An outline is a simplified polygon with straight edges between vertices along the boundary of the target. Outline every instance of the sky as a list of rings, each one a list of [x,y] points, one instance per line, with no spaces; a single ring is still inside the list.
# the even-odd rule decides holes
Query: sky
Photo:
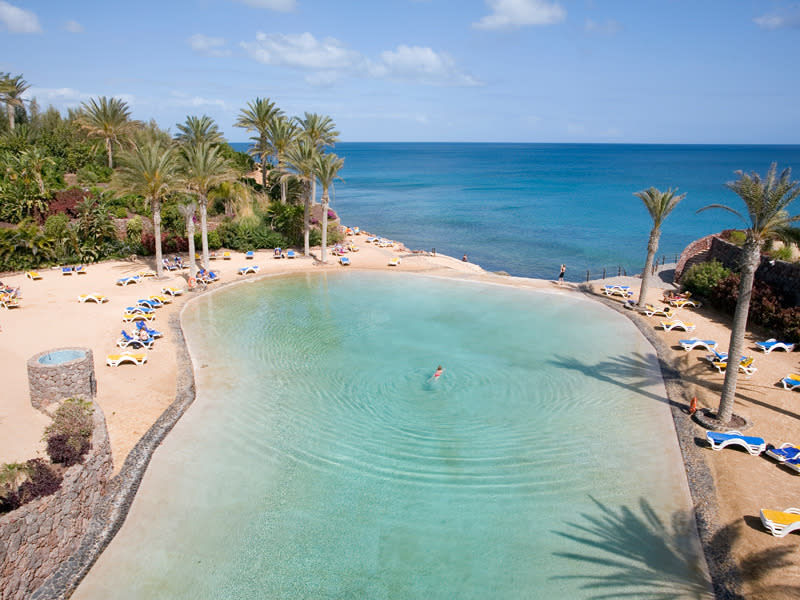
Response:
[[[190,115],[214,117],[229,142],[246,142],[251,134],[233,126],[240,110],[257,97],[271,99],[290,117],[310,112],[331,116],[345,142],[394,142],[667,143],[800,144],[800,78],[796,77],[800,50],[800,0],[160,0],[114,1],[0,0],[0,72],[23,75],[42,110],[51,104],[63,112],[99,95],[125,99],[136,119],[155,122],[172,132]]]

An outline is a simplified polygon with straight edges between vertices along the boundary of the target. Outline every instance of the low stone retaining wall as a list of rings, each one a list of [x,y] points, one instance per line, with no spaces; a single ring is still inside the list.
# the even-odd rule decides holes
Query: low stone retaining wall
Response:
[[[40,498],[0,517],[0,600],[20,600],[30,598],[32,593],[76,551],[106,492],[106,487],[113,470],[111,450],[103,411],[94,402],[92,446],[84,462],[66,469],[60,490],[51,495]]]
[[[28,360],[27,365],[31,405],[39,410],[43,410],[53,403],[69,397],[80,397],[86,400],[94,399],[96,391],[96,383],[92,350],[88,348],[68,347],[53,349],[37,354]]]

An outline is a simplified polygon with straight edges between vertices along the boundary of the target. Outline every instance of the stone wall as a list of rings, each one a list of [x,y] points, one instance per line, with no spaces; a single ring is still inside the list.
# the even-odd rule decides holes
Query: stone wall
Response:
[[[77,396],[89,400],[94,398],[96,391],[96,381],[94,371],[93,354],[91,348],[78,348],[69,347],[54,349],[39,353],[28,360],[27,365],[31,405],[40,410],[44,410],[52,403],[57,402],[65,398]],[[71,352],[80,353],[80,357],[55,364],[43,364],[40,359],[61,352]]]
[[[94,402],[92,446],[82,464],[75,465],[67,469],[60,489],[52,495],[40,498],[0,517],[0,600],[20,600],[29,597],[78,548],[96,510],[101,506],[108,482],[113,470],[111,450],[103,411]]]
[[[674,281],[679,282],[681,277],[692,265],[710,260],[708,257],[712,242],[719,234],[713,234],[696,240],[687,246],[681,254],[675,269]]]

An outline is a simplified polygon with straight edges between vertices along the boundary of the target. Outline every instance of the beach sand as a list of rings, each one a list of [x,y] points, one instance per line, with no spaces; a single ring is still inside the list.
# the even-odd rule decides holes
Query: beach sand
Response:
[[[0,310],[0,352],[4,389],[0,412],[0,463],[22,461],[45,454],[40,436],[50,419],[30,406],[26,362],[36,353],[63,346],[90,347],[94,354],[98,402],[105,412],[116,471],[120,468],[128,452],[175,398],[176,378],[176,348],[166,326],[171,315],[178,313],[187,299],[203,292],[187,292],[159,310],[151,326],[165,332],[165,337],[154,344],[145,366],[123,365],[117,368],[105,366],[105,355],[120,352],[115,343],[122,329],[133,329],[121,320],[124,308],[168,286],[186,289],[185,273],[166,272],[160,280],[149,276],[141,283],[123,287],[115,284],[117,279],[153,269],[151,260],[113,261],[89,265],[85,275],[63,276],[60,269],[43,269],[41,281],[29,281],[22,272],[1,276],[5,284],[22,287],[22,308]],[[732,534],[731,554],[744,573],[746,598],[794,598],[800,596],[800,553],[796,552],[797,533],[782,539],[774,538],[759,524],[759,508],[800,507],[800,476],[763,457],[754,457],[742,451],[727,449],[717,453],[707,449],[706,461],[714,478],[720,510],[718,525]],[[382,249],[365,242],[367,234],[350,237],[360,250],[348,255],[352,264],[344,268],[330,252],[324,265],[317,260],[319,248],[312,249],[312,256],[292,259],[274,259],[271,250],[257,251],[254,259],[247,260],[242,252],[231,252],[232,259],[211,261],[211,268],[221,273],[221,281],[208,288],[244,279],[299,271],[374,270],[407,271],[548,290],[559,295],[578,293],[578,285],[511,277],[485,272],[479,266],[446,256],[410,252],[401,245]],[[768,355],[751,347],[759,370],[749,379],[740,376],[735,411],[754,423],[747,434],[763,436],[769,443],[800,442],[796,434],[800,417],[800,394],[775,386],[785,374],[798,371],[797,353],[773,352]],[[723,377],[704,360],[705,351],[684,352],[676,341],[693,336],[716,339],[725,351],[729,340],[728,318],[704,307],[697,311],[680,309],[678,315],[697,324],[695,333],[661,332],[679,363],[686,399],[696,396],[700,407],[716,408]],[[111,299],[104,304],[80,303],[77,295],[98,292]],[[239,267],[259,265],[258,275],[237,275]],[[705,430],[696,424],[696,445],[705,446]],[[652,289],[648,299],[659,306],[662,289]],[[768,337],[764,332],[755,331],[748,336],[750,342]],[[387,266],[391,257],[402,257],[398,267]],[[660,319],[651,318],[654,329]]]

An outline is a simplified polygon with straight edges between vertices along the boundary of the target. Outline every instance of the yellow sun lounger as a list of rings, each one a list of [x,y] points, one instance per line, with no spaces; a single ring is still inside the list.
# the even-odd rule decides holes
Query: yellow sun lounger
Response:
[[[761,509],[760,514],[762,524],[776,537],[783,537],[796,530],[800,530],[800,509],[794,508],[788,508],[783,511],[765,509]]]
[[[398,257],[394,257],[389,260],[388,265],[389,266],[399,266],[400,262],[400,258]]]
[[[32,280],[37,280],[42,279],[42,276],[36,271],[27,271],[25,276]]]
[[[231,253],[227,251],[223,253],[223,260],[228,260],[232,259]]]
[[[145,320],[150,321],[155,318],[155,313],[143,314],[145,313],[125,313],[123,316],[123,322],[131,322],[139,320]]]
[[[165,287],[161,289],[162,294],[166,294],[172,296],[177,296],[183,294],[183,290],[177,288],[171,287]]]
[[[695,331],[696,325],[691,322],[685,322],[681,320],[677,319],[672,319],[674,320],[662,321],[661,320],[660,325],[665,331],[670,331],[673,329],[682,329],[687,332]]]
[[[96,292],[91,294],[83,294],[78,296],[79,302],[84,303],[87,301],[92,301],[96,303],[101,304],[109,300],[108,298],[99,293]]]
[[[139,366],[143,365],[147,360],[147,355],[142,353],[137,354],[125,353],[120,354],[113,354],[107,355],[106,362],[107,366],[111,366],[116,367],[125,362],[129,362]]]
[[[739,362],[739,369],[747,375],[751,375],[757,371],[757,368],[753,365],[754,361],[754,357],[748,357]],[[720,373],[724,373],[727,366],[727,362],[721,361],[713,361],[712,364]]]
[[[151,295],[147,297],[149,298],[148,299],[159,301],[164,304],[172,302],[172,298],[170,296],[164,295]]]

